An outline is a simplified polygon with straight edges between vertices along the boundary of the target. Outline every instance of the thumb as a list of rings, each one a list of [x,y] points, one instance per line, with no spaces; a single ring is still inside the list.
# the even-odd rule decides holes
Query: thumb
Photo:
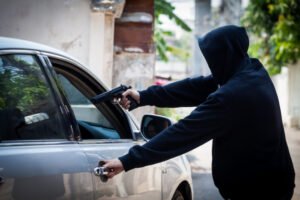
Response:
[[[140,96],[138,91],[131,89],[130,89],[126,91],[122,94],[122,96],[127,98],[128,95],[132,97],[133,99],[139,103],[140,103]]]

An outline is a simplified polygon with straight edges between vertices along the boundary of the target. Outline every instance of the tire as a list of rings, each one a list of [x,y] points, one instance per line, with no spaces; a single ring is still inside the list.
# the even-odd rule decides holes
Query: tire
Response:
[[[182,193],[178,190],[176,190],[173,197],[172,196],[172,200],[185,200],[185,199]]]

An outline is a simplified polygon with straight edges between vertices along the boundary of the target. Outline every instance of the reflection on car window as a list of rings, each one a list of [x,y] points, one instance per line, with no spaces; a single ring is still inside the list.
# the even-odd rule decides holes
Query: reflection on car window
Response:
[[[89,99],[82,94],[79,89],[77,89],[63,74],[58,74],[58,78],[70,103],[80,128],[83,139],[119,139],[120,137],[118,133],[104,115],[99,111],[95,105],[91,103]]]
[[[37,139],[59,139],[66,138],[65,135],[66,131],[62,122],[58,107],[53,97],[52,93],[38,62],[35,56],[27,55],[1,55],[0,58],[0,134],[0,140]]]

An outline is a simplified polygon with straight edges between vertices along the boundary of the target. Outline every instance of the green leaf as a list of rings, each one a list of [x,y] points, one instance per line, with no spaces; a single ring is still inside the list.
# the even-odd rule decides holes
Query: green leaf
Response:
[[[280,72],[283,65],[286,66],[299,60],[300,56],[299,48],[300,46],[300,1],[296,0],[274,0],[258,1],[252,0],[243,15],[241,22],[248,30],[251,34],[251,38],[255,40],[251,45],[249,49],[249,54],[258,57],[263,63],[268,70],[270,74],[275,74]]]
[[[168,53],[180,59],[181,60],[186,60],[190,56],[188,52],[179,45],[178,47],[173,45],[169,44],[168,45],[167,38],[173,37],[175,35],[173,31],[167,30],[162,29],[163,24],[159,19],[159,17],[163,15],[168,17],[169,19],[174,21],[176,25],[180,27],[182,29],[188,32],[192,31],[190,27],[178,16],[174,13],[175,8],[172,4],[172,3],[165,0],[155,0],[155,31],[153,40],[155,42],[158,55],[162,60],[166,62],[169,60],[168,57]]]

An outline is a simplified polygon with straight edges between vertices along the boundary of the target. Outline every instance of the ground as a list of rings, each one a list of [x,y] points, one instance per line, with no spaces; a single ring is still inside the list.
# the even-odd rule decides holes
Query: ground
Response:
[[[214,185],[211,174],[211,147],[213,143],[209,142],[194,150],[188,154],[188,158],[191,163],[193,172],[193,176],[194,190],[195,200],[223,200],[219,193],[217,189]],[[296,173],[296,186],[292,200],[300,200],[300,130],[292,128],[286,128],[286,136],[292,158],[294,165]]]

